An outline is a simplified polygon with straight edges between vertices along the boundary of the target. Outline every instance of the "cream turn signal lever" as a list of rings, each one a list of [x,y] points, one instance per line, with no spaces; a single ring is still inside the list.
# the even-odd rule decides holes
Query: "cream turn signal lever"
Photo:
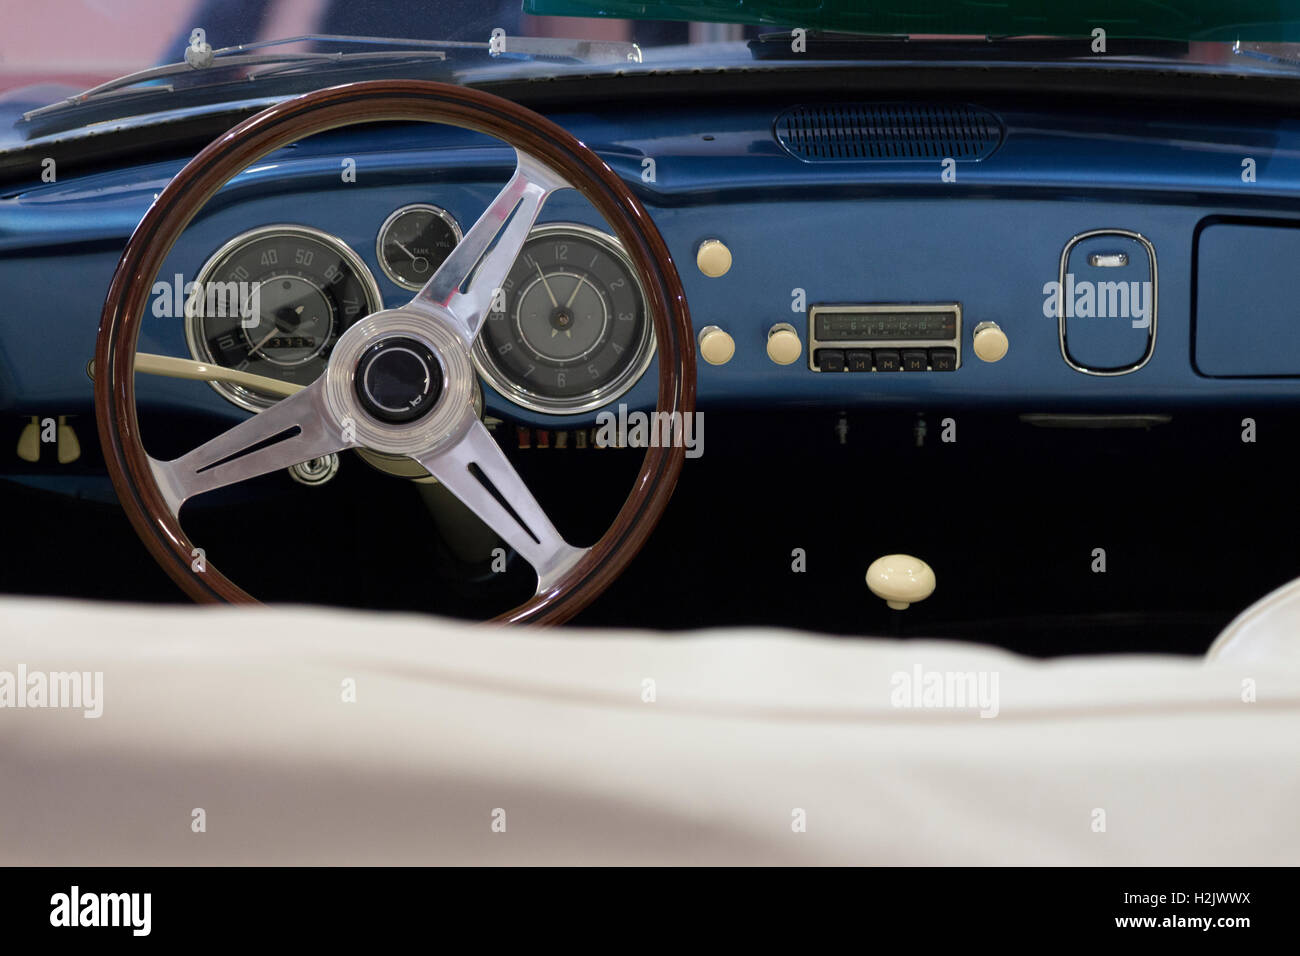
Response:
[[[177,357],[158,355],[150,353],[137,353],[135,360],[135,372],[162,376],[207,381],[223,381],[256,389],[265,393],[286,398],[300,390],[305,386],[260,375]],[[94,380],[94,364],[93,359],[87,365],[87,376]]]
[[[904,554],[889,554],[872,561],[866,573],[866,582],[872,593],[885,600],[891,609],[902,610],[930,596],[936,587],[936,577],[930,566],[918,558]]]

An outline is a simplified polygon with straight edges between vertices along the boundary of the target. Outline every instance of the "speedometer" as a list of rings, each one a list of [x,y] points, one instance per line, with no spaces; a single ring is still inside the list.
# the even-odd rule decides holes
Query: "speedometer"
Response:
[[[357,320],[383,307],[378,287],[366,264],[340,239],[310,227],[295,225],[272,225],[245,232],[224,245],[204,265],[186,303],[186,335],[192,355],[197,360],[263,375],[306,386],[319,376],[338,337]],[[239,406],[256,411],[274,404],[279,398],[225,382],[210,382],[219,393]]]
[[[475,345],[474,358],[481,374],[492,386],[515,403],[534,410],[556,414],[574,414],[601,406],[627,391],[645,371],[653,357],[655,341],[647,313],[644,294],[631,263],[616,238],[584,225],[567,223],[534,228],[504,283]]]

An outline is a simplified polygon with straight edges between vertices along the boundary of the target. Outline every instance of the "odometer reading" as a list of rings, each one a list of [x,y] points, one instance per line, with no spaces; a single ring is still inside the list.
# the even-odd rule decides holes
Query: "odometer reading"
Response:
[[[187,308],[187,337],[195,359],[303,385],[309,384],[321,374],[336,339],[357,320],[382,307],[378,289],[367,267],[343,241],[305,226],[270,226],[245,233],[228,243],[203,267]],[[243,387],[215,381],[212,386],[234,403],[253,410],[267,407],[278,399]],[[204,295],[206,289],[222,290],[222,296]],[[234,298],[227,290],[238,290]],[[211,308],[214,301],[223,307]]]
[[[526,241],[486,321],[475,350],[481,371],[491,384],[520,405],[557,414],[580,412],[605,403],[626,391],[644,372],[655,345],[641,289],[626,257],[615,239],[589,227],[566,224],[537,227]]]

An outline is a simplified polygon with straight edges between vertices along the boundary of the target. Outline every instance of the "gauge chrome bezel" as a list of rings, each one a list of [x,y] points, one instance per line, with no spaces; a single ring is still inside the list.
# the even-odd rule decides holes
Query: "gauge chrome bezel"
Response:
[[[363,259],[341,238],[309,226],[290,223],[278,223],[259,227],[240,233],[226,242],[211,255],[200,269],[196,282],[200,288],[210,280],[218,264],[248,243],[271,236],[281,236],[309,238],[328,247],[347,263],[362,284],[369,308],[357,321],[384,308],[383,300],[375,277]],[[273,405],[280,399],[265,397],[242,386],[220,381],[208,381],[209,385],[225,399],[246,410],[259,412]],[[208,346],[201,327],[204,317],[192,309],[191,300],[187,300],[185,330],[187,345],[193,358],[201,362],[217,364]]]
[[[376,240],[376,259],[384,275],[391,281],[402,289],[410,291],[421,291],[423,284],[412,284],[399,278],[390,267],[384,253],[384,241],[393,224],[404,215],[414,211],[427,211],[444,220],[451,228],[455,237],[455,244],[459,244],[463,238],[463,232],[458,222],[450,212],[442,207],[429,203],[411,203],[402,206],[392,212],[380,226]],[[435,268],[430,276],[437,271]]]
[[[472,352],[474,366],[486,382],[507,400],[528,410],[555,415],[576,415],[596,409],[622,396],[644,376],[657,352],[657,341],[644,287],[635,267],[617,237],[585,224],[573,222],[556,222],[533,227],[524,242],[553,235],[574,235],[592,241],[618,260],[633,280],[636,293],[640,298],[644,321],[644,330],[636,355],[624,371],[608,384],[569,399],[554,399],[541,396],[515,383],[494,363],[481,331],[475,342]]]

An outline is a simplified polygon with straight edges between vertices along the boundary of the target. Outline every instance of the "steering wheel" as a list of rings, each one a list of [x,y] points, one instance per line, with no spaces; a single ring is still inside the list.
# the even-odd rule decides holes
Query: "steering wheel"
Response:
[[[591,548],[575,548],[561,536],[481,421],[474,407],[475,372],[469,355],[491,305],[549,195],[573,187],[589,199],[618,235],[643,285],[659,351],[657,412],[686,416],[695,410],[695,359],[690,317],[678,273],[663,238],[632,191],[596,154],[564,129],[528,109],[491,94],[435,82],[380,80],[349,84],[290,98],[240,123],[197,154],[158,195],[127,243],[110,285],[96,341],[94,394],[99,435],[117,496],[150,554],[190,597],[199,602],[258,603],[204,560],[178,521],[182,504],[196,495],[352,447],[411,457],[442,483],[533,567],[538,579],[535,595],[494,622],[554,624],[568,620],[604,590],[631,560],[664,511],[682,466],[684,447],[648,447],[634,485],[609,528]],[[510,180],[423,288],[404,306],[367,315],[339,337],[323,373],[313,383],[173,461],[153,460],[141,445],[134,388],[135,353],[151,286],[174,243],[203,205],[231,178],[270,153],[307,136],[359,122],[435,121],[489,134],[514,148],[518,162]]]

